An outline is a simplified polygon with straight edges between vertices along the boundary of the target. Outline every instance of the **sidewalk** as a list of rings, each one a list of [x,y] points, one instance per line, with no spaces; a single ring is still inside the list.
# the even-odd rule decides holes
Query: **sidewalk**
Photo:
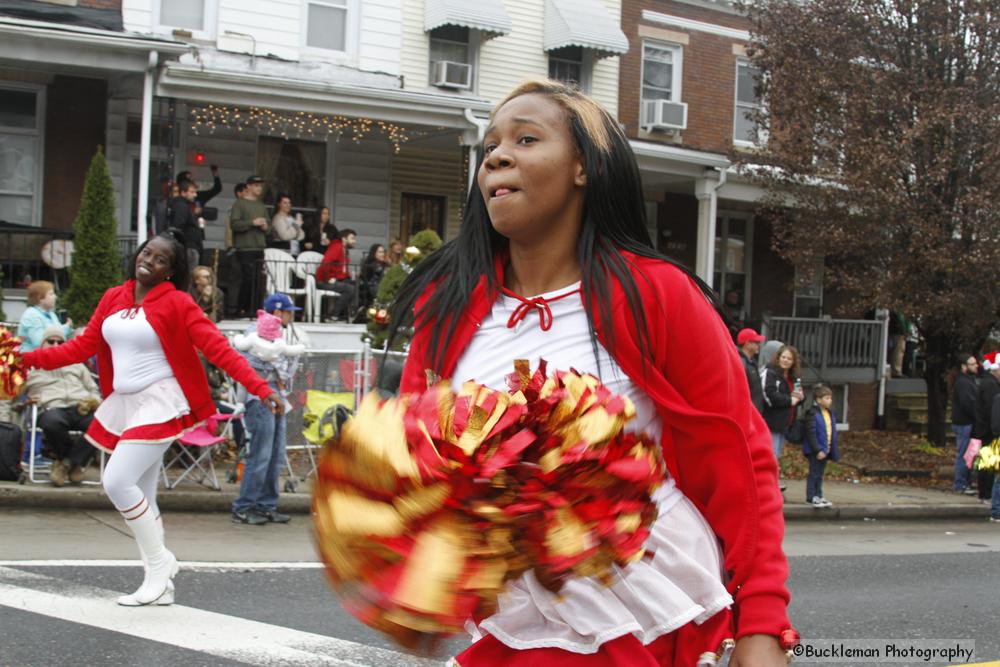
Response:
[[[835,505],[831,508],[817,509],[805,503],[805,480],[788,480],[785,495],[784,517],[789,521],[808,520],[917,519],[987,519],[990,509],[974,497],[915,487],[884,484],[855,484],[844,482],[824,481],[825,496]],[[14,482],[0,482],[0,514],[10,508],[111,509],[111,504],[99,485],[54,487],[47,483],[20,485]],[[173,490],[161,487],[157,500],[161,508],[168,511],[199,512],[228,512],[238,491],[238,485],[223,482],[221,492],[186,481]],[[296,493],[281,493],[280,508],[283,512],[302,514],[310,512],[311,494],[311,480],[299,482]],[[96,470],[89,476],[96,479]]]

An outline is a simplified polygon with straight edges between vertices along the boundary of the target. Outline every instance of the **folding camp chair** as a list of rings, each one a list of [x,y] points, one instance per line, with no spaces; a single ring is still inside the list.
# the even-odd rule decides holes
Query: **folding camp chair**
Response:
[[[165,455],[161,470],[166,489],[174,489],[185,477],[198,475],[197,483],[206,484],[217,491],[221,489],[214,466],[213,457],[215,447],[228,439],[231,433],[233,421],[241,419],[245,407],[241,404],[236,406],[233,413],[218,413],[209,418],[205,423],[182,435],[176,442],[174,448]],[[182,471],[172,481],[167,472],[176,468]],[[220,422],[225,425],[219,433]]]
[[[40,466],[36,465],[37,458],[41,453],[40,444],[42,440],[42,431],[38,423],[41,412],[37,403],[30,403],[30,411],[25,430],[28,447],[27,473],[23,472],[24,468],[22,464],[22,475],[21,482],[41,483],[50,481],[46,479],[41,479],[40,474],[51,474],[51,464]],[[102,480],[106,459],[106,453],[100,449],[99,456],[99,480]],[[70,435],[75,438],[83,437],[83,432],[71,430]],[[100,485],[101,481],[85,481],[81,484],[90,485]]]

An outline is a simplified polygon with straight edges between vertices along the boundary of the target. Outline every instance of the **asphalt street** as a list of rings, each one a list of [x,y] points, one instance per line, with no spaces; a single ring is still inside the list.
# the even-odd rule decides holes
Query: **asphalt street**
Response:
[[[24,666],[64,664],[182,666],[193,665],[333,665],[376,667],[439,665],[466,644],[464,637],[450,641],[435,660],[423,660],[405,653],[343,612],[315,559],[308,522],[298,517],[290,525],[253,527],[232,524],[224,514],[177,514],[166,516],[168,543],[183,562],[176,581],[178,603],[171,607],[131,609],[114,605],[116,594],[134,589],[142,575],[130,540],[114,513],[71,511],[2,512],[0,520],[0,665]],[[996,619],[1000,617],[1000,526],[983,522],[871,522],[790,523],[785,545],[791,564],[792,619],[806,639],[975,639],[975,662],[1000,659]]]

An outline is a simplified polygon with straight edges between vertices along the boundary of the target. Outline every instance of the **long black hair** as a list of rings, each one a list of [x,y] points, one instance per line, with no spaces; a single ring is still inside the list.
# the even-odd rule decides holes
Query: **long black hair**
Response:
[[[586,174],[583,217],[577,244],[577,255],[582,271],[582,291],[595,357],[599,359],[595,315],[613,348],[615,330],[609,285],[611,279],[620,282],[639,333],[640,353],[646,358],[653,359],[646,314],[637,285],[622,251],[672,263],[691,275],[707,298],[721,311],[718,300],[710,288],[682,264],[656,251],[648,234],[640,173],[632,149],[618,122],[596,102],[579,91],[552,80],[527,81],[516,88],[494,109],[493,114],[512,98],[527,94],[542,94],[560,105],[565,111],[571,134],[582,157]],[[417,264],[399,291],[391,309],[390,349],[396,335],[416,322],[417,326],[430,325],[430,369],[440,376],[445,355],[457,325],[480,278],[485,275],[489,291],[498,289],[493,257],[508,248],[508,240],[493,229],[481,191],[475,184],[470,188],[463,223],[457,237]],[[418,313],[414,313],[415,302],[433,284],[434,292]],[[475,167],[477,173],[483,161],[481,156]]]
[[[127,278],[134,280],[136,276],[136,265],[138,256],[151,240],[158,238],[164,240],[170,245],[174,258],[172,267],[173,271],[171,277],[166,279],[173,284],[177,290],[187,292],[190,285],[190,272],[186,248],[183,243],[183,238],[179,230],[168,229],[148,239],[138,246],[129,263],[127,274]]]

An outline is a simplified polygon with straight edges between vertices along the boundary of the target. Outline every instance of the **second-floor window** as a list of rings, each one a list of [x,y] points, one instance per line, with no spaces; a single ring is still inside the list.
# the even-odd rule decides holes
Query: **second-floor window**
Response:
[[[210,15],[212,0],[159,0],[159,10],[158,14],[159,24],[162,28],[189,31],[194,37],[210,38],[213,33]]]
[[[643,101],[663,99],[678,102],[681,98],[681,70],[682,47],[678,45],[646,42],[643,46],[642,71],[642,87],[641,96]]]
[[[466,27],[446,25],[431,30],[429,34],[429,53],[430,81],[431,85],[447,88],[467,89],[472,87],[473,54],[470,45],[470,30]]]
[[[588,88],[587,81],[586,55],[582,47],[570,46],[549,51],[549,59],[548,74],[549,78],[560,81],[568,85],[575,86],[586,92]]]
[[[736,80],[734,130],[733,139],[738,144],[747,145],[760,143],[763,139],[756,124],[753,119],[753,113],[761,107],[760,101],[755,93],[755,81],[759,71],[746,60],[740,59],[737,61]]]
[[[307,4],[307,28],[306,43],[308,47],[342,52],[347,50],[347,34],[348,0],[310,0]]]

